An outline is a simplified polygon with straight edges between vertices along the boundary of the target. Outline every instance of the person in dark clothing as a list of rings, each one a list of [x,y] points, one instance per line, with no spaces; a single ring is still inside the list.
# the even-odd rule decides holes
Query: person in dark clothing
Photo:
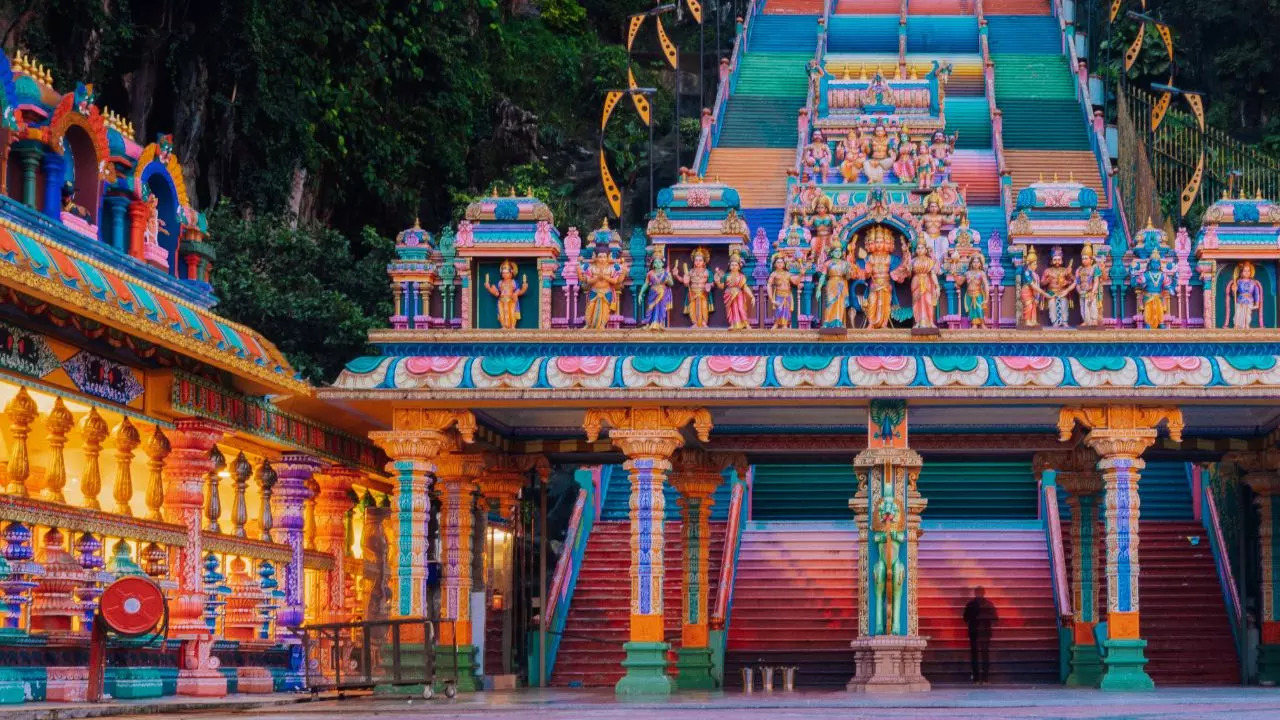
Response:
[[[978,585],[974,590],[974,597],[965,605],[963,619],[967,626],[970,643],[972,677],[973,683],[986,684],[989,678],[990,662],[990,644],[993,626],[998,622],[998,613],[993,603],[985,598],[985,589]]]

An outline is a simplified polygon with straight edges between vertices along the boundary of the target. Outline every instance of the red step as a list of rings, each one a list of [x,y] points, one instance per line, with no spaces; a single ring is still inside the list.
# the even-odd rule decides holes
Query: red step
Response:
[[[762,14],[773,15],[818,15],[822,13],[824,8],[824,0],[767,0]]]
[[[603,521],[595,523],[587,545],[552,674],[551,686],[611,687],[622,677],[623,643],[628,641],[630,609],[630,527],[627,521]],[[676,649],[680,644],[681,626],[683,554],[682,523],[674,521],[664,525],[664,608],[666,640]],[[712,522],[709,567],[710,581],[709,596],[713,603],[717,589],[726,523]]]
[[[984,0],[984,15],[1050,15],[1050,9],[1048,0]]]
[[[974,15],[976,11],[976,0],[908,0],[908,15]]]
[[[886,14],[899,15],[901,8],[901,0],[837,0],[836,6],[834,10],[835,14],[843,14],[865,15],[872,14],[881,15]]]
[[[998,205],[1000,201],[999,176],[994,152],[989,150],[956,150],[952,156],[952,180],[965,190],[967,204],[972,205]]]

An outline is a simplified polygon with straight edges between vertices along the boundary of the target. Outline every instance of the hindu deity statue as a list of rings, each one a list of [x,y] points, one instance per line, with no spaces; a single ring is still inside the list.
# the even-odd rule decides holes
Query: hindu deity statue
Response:
[[[917,240],[914,258],[908,254],[907,243],[903,241],[903,265],[910,267],[911,279],[912,303],[915,329],[936,329],[936,312],[940,295],[940,286],[938,278],[941,269],[928,243]]]
[[[1168,313],[1173,284],[1173,269],[1167,266],[1159,252],[1152,251],[1145,263],[1138,259],[1131,268],[1131,280],[1137,292],[1139,306],[1142,310],[1143,321],[1148,329],[1161,328]]]
[[[830,255],[820,275],[815,292],[821,304],[821,328],[846,328],[849,305],[849,282],[857,276],[857,270],[845,258],[844,248],[838,242],[830,249]]]
[[[608,249],[602,247],[596,249],[591,258],[590,263],[583,268],[583,283],[589,293],[589,297],[585,307],[585,328],[590,329],[606,329],[613,316],[619,313],[621,297],[621,289],[627,276],[628,267],[613,260]]]
[[[1103,271],[1096,261],[1093,243],[1086,243],[1081,250],[1081,265],[1075,272],[1075,289],[1079,299],[1082,327],[1102,327]]]
[[[815,129],[812,136],[812,140],[806,147],[804,157],[804,164],[809,171],[821,179],[825,179],[831,168],[832,152],[821,131]]]
[[[934,161],[929,148],[929,144],[922,139],[915,147],[913,158],[914,167],[912,172],[919,190],[930,190],[933,186],[933,179]]]
[[[693,328],[707,328],[710,315],[714,310],[711,294],[711,275],[708,269],[709,252],[706,248],[700,247],[695,249],[691,255],[693,262],[692,268],[685,264],[682,272],[677,271],[676,278],[688,289],[683,311],[689,318]]]
[[[873,569],[873,577],[877,602],[873,635],[894,635],[903,600],[904,565],[900,558],[900,548],[906,540],[906,531],[900,506],[895,497],[892,476],[886,475],[883,480],[883,486],[873,516],[872,541],[877,549],[877,559]]]
[[[750,327],[755,310],[754,295],[749,286],[747,275],[742,272],[743,262],[740,251],[734,247],[730,254],[728,274],[716,268],[714,280],[716,287],[723,291],[723,301],[730,330],[742,330]]]
[[[644,299],[644,304],[642,324],[649,329],[666,329],[669,319],[669,314],[673,304],[673,291],[674,279],[672,275],[665,267],[664,249],[661,245],[653,248],[653,257],[651,267],[645,278],[640,294]]]
[[[915,144],[911,143],[907,129],[903,127],[900,133],[898,141],[898,153],[897,158],[892,167],[893,172],[898,182],[905,183],[915,182],[917,170],[917,149]]]
[[[862,152],[863,142],[860,132],[855,131],[848,134],[838,150],[838,156],[840,161],[839,170],[845,183],[854,183],[858,181],[866,155]]]
[[[942,213],[942,197],[936,191],[925,198],[925,211],[918,219],[916,223],[919,233],[918,242],[923,241],[929,244],[935,258],[946,259],[950,247],[950,243],[947,234],[942,230],[945,224],[954,222],[956,216],[952,213]]]
[[[144,244],[148,245],[159,246],[159,234],[162,232],[168,232],[165,221],[160,218],[158,208],[158,199],[156,195],[152,194],[147,197],[147,207],[143,235]]]
[[[962,309],[969,322],[971,328],[986,328],[986,315],[990,294],[990,281],[984,265],[982,253],[976,253],[970,257],[967,269],[963,273],[956,275],[956,283],[963,288],[965,293],[962,302]]]
[[[1071,265],[1063,266],[1063,249],[1059,246],[1054,246],[1051,253],[1050,267],[1046,268],[1040,279],[1041,288],[1045,294],[1051,327],[1062,328],[1068,327],[1068,316],[1070,305],[1070,294],[1075,288],[1074,272]]]
[[[75,188],[73,184],[69,182],[63,185],[61,193],[62,197],[62,212],[69,214],[89,224],[93,224],[93,218],[90,212],[83,206],[77,203],[74,196]]]
[[[813,207],[807,223],[812,237],[811,245],[813,256],[817,262],[821,262],[832,240],[834,234],[836,219],[832,212],[833,202],[830,196],[823,193],[815,197]]]
[[[788,267],[786,257],[781,254],[775,254],[772,263],[772,271],[767,280],[767,291],[772,320],[771,329],[791,328],[792,318],[796,309],[796,295],[793,289],[801,287],[807,266],[799,268],[799,272],[794,272]]]
[[[1253,262],[1245,261],[1236,266],[1232,279],[1226,287],[1226,294],[1232,304],[1231,320],[1230,327],[1237,329],[1249,329],[1253,327],[1253,319],[1256,312],[1258,316],[1258,325],[1262,326],[1261,313],[1263,294],[1262,286],[1255,278],[1256,271]]]
[[[1015,277],[1015,281],[1018,291],[1017,306],[1018,322],[1021,327],[1028,328],[1039,328],[1039,310],[1041,301],[1046,295],[1041,288],[1037,267],[1038,259],[1033,246],[1028,245],[1022,266],[1018,268]]]
[[[872,329],[882,329],[888,327],[894,302],[893,282],[905,280],[912,270],[909,263],[895,265],[897,259],[894,255],[894,242],[892,233],[886,226],[876,225],[869,229],[863,239],[864,247],[857,272],[858,279],[868,281],[867,297],[862,301],[862,309],[866,316],[868,327]]]
[[[885,125],[877,125],[865,145],[866,158],[863,163],[863,172],[868,183],[880,183],[884,182],[886,172],[891,170],[896,160],[897,154],[897,137],[889,137]]]
[[[863,105],[870,111],[893,111],[894,94],[883,74],[878,69],[868,87],[863,93]]]
[[[954,134],[948,137],[944,132],[939,130],[934,133],[928,150],[933,161],[933,175],[929,180],[930,186],[945,182],[950,178],[951,157],[953,153],[958,134]]]
[[[516,264],[509,259],[503,261],[500,266],[500,280],[496,287],[491,283],[489,275],[485,275],[484,288],[497,299],[497,307],[499,326],[504,329],[515,329],[521,317],[519,305],[520,299],[529,289],[527,277],[523,276],[518,284],[515,278],[517,268]]]

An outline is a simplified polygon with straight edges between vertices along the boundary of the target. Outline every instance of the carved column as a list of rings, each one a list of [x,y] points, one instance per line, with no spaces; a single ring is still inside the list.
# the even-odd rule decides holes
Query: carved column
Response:
[[[1061,441],[1069,440],[1077,422],[1086,429],[1083,443],[1097,452],[1104,490],[1107,561],[1107,636],[1103,675],[1100,686],[1104,690],[1152,690],[1155,685],[1144,670],[1146,641],[1141,639],[1139,617],[1139,571],[1138,544],[1140,515],[1138,485],[1144,463],[1140,456],[1156,440],[1158,423],[1165,422],[1173,439],[1180,440],[1183,426],[1181,411],[1175,407],[1146,407],[1130,405],[1065,407],[1061,410],[1058,424]]]
[[[245,526],[248,519],[247,510],[246,494],[249,481],[253,473],[253,468],[243,452],[239,452],[230,467],[233,483],[232,522],[232,535],[242,538],[247,537]]]
[[[439,519],[442,555],[441,629],[436,661],[446,668],[446,675],[455,669],[460,692],[477,690],[475,660],[476,647],[472,639],[471,598],[473,574],[474,500],[477,479],[485,465],[483,455],[452,452],[439,455],[436,460],[436,485],[441,504]]]
[[[164,508],[167,521],[186,527],[187,533],[185,545],[174,549],[178,561],[170,566],[176,568],[177,589],[170,607],[170,636],[183,641],[177,693],[185,695],[220,696],[227,693],[226,679],[217,669],[217,659],[209,657],[213,639],[203,617],[206,596],[202,578],[202,543],[201,526],[202,492],[207,474],[212,471],[211,451],[224,432],[220,425],[201,419],[183,419],[176,422],[174,431],[169,435],[171,453],[164,469],[165,492]]]
[[[131,501],[133,494],[131,467],[134,452],[141,443],[140,434],[128,418],[124,417],[115,430],[115,437],[117,465],[113,495],[115,501],[114,514],[132,517]]]
[[[100,463],[100,456],[103,441],[109,436],[109,427],[92,406],[81,424],[81,437],[83,441],[84,469],[81,487],[84,498],[83,505],[86,509],[99,510],[100,506],[98,498],[102,486]]]
[[[676,686],[680,689],[712,689],[717,686],[712,675],[712,659],[709,641],[709,572],[711,496],[722,481],[721,473],[726,458],[713,456],[699,449],[682,449],[675,452],[672,485],[679,491],[683,539],[681,645],[678,650]]]
[[[145,449],[148,456],[148,465],[149,475],[146,502],[148,509],[147,520],[163,521],[164,487],[164,479],[163,472],[166,459],[172,450],[169,440],[159,427],[156,427]]]
[[[1223,462],[1234,462],[1243,472],[1242,481],[1254,491],[1259,520],[1258,532],[1259,546],[1259,584],[1261,592],[1260,635],[1258,651],[1258,680],[1264,684],[1280,683],[1280,605],[1276,596],[1276,583],[1280,578],[1280,536],[1276,526],[1280,519],[1280,451],[1272,450],[1265,452],[1228,454]]]
[[[351,618],[350,608],[345,607],[344,596],[346,571],[344,565],[346,557],[346,513],[353,505],[350,495],[354,483],[363,477],[359,471],[341,466],[331,466],[315,477],[320,491],[316,501],[316,549],[331,556],[334,565],[326,578],[324,596],[314,599],[319,605],[322,622],[346,622]]]
[[[74,425],[74,418],[59,396],[56,401],[45,423],[47,432],[51,458],[50,466],[46,479],[46,486],[42,494],[43,499],[54,502],[65,503],[64,489],[67,479],[64,452],[68,433]]]
[[[684,442],[681,428],[692,423],[700,440],[706,442],[712,426],[710,414],[706,409],[686,407],[632,407],[588,410],[583,424],[589,442],[596,442],[604,424],[610,425],[609,439],[628,458],[624,465],[630,474],[631,592],[630,641],[623,645],[627,657],[622,663],[626,673],[615,688],[618,695],[668,694],[673,690],[671,678],[666,674],[666,653],[668,646],[664,638],[663,594],[665,502],[663,492],[664,482],[672,467],[670,457]]]
[[[277,615],[277,626],[282,627],[294,627],[301,624],[304,618],[303,597],[304,548],[303,543],[303,504],[308,496],[307,485],[316,471],[321,467],[321,463],[311,456],[299,453],[286,453],[272,466],[278,478],[271,500],[272,514],[275,524],[271,531],[273,542],[290,546],[291,559],[284,571],[284,602]]]
[[[1097,622],[1097,602],[1101,585],[1098,560],[1099,508],[1103,486],[1101,477],[1097,470],[1098,456],[1092,449],[1083,444],[1070,451],[1041,453],[1036,456],[1034,464],[1039,471],[1053,471],[1053,482],[1067,492],[1067,503],[1071,519],[1068,535],[1072,559],[1068,579],[1072,604],[1072,635],[1070,671],[1065,684],[1074,687],[1096,687],[1102,678],[1102,663],[1093,635],[1093,629]]]
[[[468,443],[473,441],[476,424],[474,416],[468,410],[438,410],[419,408],[395,408],[392,417],[393,430],[370,432],[370,439],[384,449],[390,459],[387,469],[395,476],[396,490],[394,522],[396,529],[393,615],[401,617],[423,617],[429,614],[427,583],[429,555],[428,540],[432,475],[437,469],[435,463],[442,451],[456,449],[459,440]],[[425,658],[409,658],[411,666],[425,663]],[[456,428],[456,436],[449,431]]]
[[[491,506],[503,521],[514,522],[520,491],[528,484],[529,472],[536,469],[544,484],[550,476],[550,466],[544,455],[527,455],[515,456],[499,453],[486,454],[486,469],[477,481],[483,497],[483,506],[487,508]],[[510,600],[513,596],[512,575],[510,571],[506,575],[507,583],[499,587],[487,587],[492,597],[499,594],[507,601],[502,605],[501,616],[504,654],[501,668],[486,668],[486,673],[492,675],[512,673],[513,664],[510,653],[511,639],[518,630],[514,625],[514,617]],[[490,558],[493,564],[512,568],[514,564],[514,543],[506,543],[507,555],[502,558]]]
[[[874,400],[869,404],[867,449],[858,454],[852,463],[858,480],[857,492],[849,502],[858,529],[859,555],[858,599],[859,635],[851,644],[855,652],[856,674],[846,686],[852,692],[883,693],[921,692],[931,688],[919,669],[928,640],[918,635],[917,569],[920,516],[928,502],[918,493],[916,482],[924,460],[908,446],[908,414],[906,401]]]
[[[27,440],[32,424],[37,417],[37,406],[23,386],[6,406],[4,412],[9,423],[8,427],[12,440],[7,466],[7,493],[21,497],[29,496],[26,484],[30,474],[30,466]]]

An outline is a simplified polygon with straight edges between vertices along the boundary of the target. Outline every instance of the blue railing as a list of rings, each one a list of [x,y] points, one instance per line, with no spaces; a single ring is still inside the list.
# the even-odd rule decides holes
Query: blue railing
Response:
[[[749,515],[747,501],[753,471],[749,468],[745,478],[738,477],[736,470],[730,470],[734,476],[729,503],[726,533],[717,596],[710,618],[710,645],[712,649],[712,673],[718,684],[723,687],[724,658],[727,644],[727,631],[731,616],[733,595],[741,543],[741,537]]]
[[[612,466],[599,466],[589,469],[580,469],[575,474],[575,480],[580,488],[565,536],[565,549],[557,563],[550,588],[546,611],[546,672],[542,679],[549,684],[552,673],[589,537],[598,513],[597,492],[601,498],[606,491]],[[539,631],[530,631],[529,652],[529,684],[537,687],[539,678]]]
[[[1047,469],[1042,472],[1040,499],[1040,513],[1045,529],[1051,568],[1051,575],[1058,630],[1060,661],[1059,666],[1060,682],[1065,682],[1069,669],[1069,657],[1073,630],[1064,623],[1074,617],[1066,565],[1064,545],[1058,501],[1055,471]]]
[[[1202,482],[1197,484],[1201,508],[1201,519],[1208,536],[1228,613],[1232,631],[1236,644],[1238,655],[1241,650],[1242,624],[1242,604],[1234,577],[1228,552],[1223,539],[1220,517],[1213,494],[1208,483]],[[1200,466],[1188,462],[1188,472],[1193,477],[1201,473]]]
[[[743,29],[735,38],[731,55],[728,77],[720,80],[714,105],[710,124],[702,129],[694,158],[693,169],[700,176],[705,174],[709,161],[711,149],[718,143],[729,96],[736,88],[742,57],[746,53],[753,26],[752,19],[763,8],[763,1],[751,0],[746,12]]]

